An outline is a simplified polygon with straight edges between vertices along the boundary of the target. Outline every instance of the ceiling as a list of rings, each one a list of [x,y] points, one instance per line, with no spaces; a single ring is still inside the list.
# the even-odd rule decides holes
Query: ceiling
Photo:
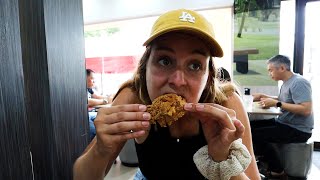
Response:
[[[108,22],[120,20],[136,18],[141,17],[153,16],[161,14],[164,12],[169,10],[183,8],[197,10],[212,9],[225,7],[229,7],[233,5],[233,0],[185,0],[181,1],[165,0],[83,0],[83,12],[84,24],[94,24],[104,22]]]

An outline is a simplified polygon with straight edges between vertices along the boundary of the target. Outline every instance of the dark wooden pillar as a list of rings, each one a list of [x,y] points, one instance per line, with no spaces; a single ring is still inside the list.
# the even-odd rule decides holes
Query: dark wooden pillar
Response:
[[[296,7],[295,14],[296,12],[295,23],[295,29],[294,46],[294,50],[293,67],[293,71],[300,74],[303,74],[304,51],[305,29],[305,9],[307,0],[296,0]]]
[[[4,165],[1,157],[2,177],[11,177],[10,171],[14,172],[17,179],[72,179],[72,167],[75,160],[82,152],[88,143],[88,129],[87,110],[84,51],[82,0],[33,0],[29,1],[1,0],[0,10],[0,30],[5,28],[6,36],[6,42],[0,41],[0,51],[1,63],[6,61],[6,67],[1,64],[0,93],[1,111],[6,112],[0,115],[1,141],[1,156],[8,156],[9,160],[13,162],[11,167]],[[9,17],[3,24],[2,16]],[[6,27],[8,23],[12,26],[11,30]],[[15,126],[8,128],[8,123]],[[6,46],[13,44],[10,49]],[[8,13],[14,11],[13,16]],[[6,6],[1,5],[5,1]],[[27,162],[23,165],[21,161]],[[0,38],[3,38],[2,32]],[[1,75],[5,73],[6,77]],[[14,137],[12,141],[10,136]],[[2,154],[2,146],[4,149]]]
[[[0,0],[0,179],[6,180],[23,179],[32,179],[32,170],[30,154],[30,148],[28,134],[26,111],[24,95],[23,70],[21,58],[21,48],[19,24],[18,0]]]

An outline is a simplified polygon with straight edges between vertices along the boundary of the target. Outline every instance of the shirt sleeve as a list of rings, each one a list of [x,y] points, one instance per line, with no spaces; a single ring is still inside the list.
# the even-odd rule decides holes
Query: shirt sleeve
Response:
[[[297,104],[305,102],[311,102],[312,100],[312,92],[310,83],[306,80],[300,80],[302,81],[297,81],[292,87],[291,92],[292,96],[292,100]]]

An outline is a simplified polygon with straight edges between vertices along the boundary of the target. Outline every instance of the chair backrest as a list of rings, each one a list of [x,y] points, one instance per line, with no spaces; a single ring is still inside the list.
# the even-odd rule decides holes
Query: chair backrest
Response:
[[[131,140],[128,140],[122,149],[119,155],[120,161],[121,161],[123,165],[130,166],[137,166],[138,164],[138,160],[135,146],[134,142],[135,143],[133,139],[129,139]]]
[[[222,81],[226,81],[230,82],[231,81],[231,77],[230,74],[225,68],[221,67],[217,69],[217,78]]]

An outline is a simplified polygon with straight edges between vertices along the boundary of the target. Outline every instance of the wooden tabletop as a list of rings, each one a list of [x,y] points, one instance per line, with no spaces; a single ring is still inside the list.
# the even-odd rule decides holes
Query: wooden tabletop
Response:
[[[235,49],[234,51],[234,55],[243,55],[254,54],[258,54],[259,52],[259,50],[255,48],[249,48],[245,49]]]
[[[246,109],[248,114],[252,114],[267,115],[281,115],[282,113],[280,109],[281,108],[273,107],[267,108],[263,108],[257,103],[259,102],[253,102],[253,104],[252,109]]]
[[[271,119],[277,117],[277,116],[282,114],[280,108],[274,107],[267,108],[263,108],[259,106],[258,102],[253,102],[253,104],[252,109],[246,109],[248,114],[249,119],[250,121],[263,120]]]

